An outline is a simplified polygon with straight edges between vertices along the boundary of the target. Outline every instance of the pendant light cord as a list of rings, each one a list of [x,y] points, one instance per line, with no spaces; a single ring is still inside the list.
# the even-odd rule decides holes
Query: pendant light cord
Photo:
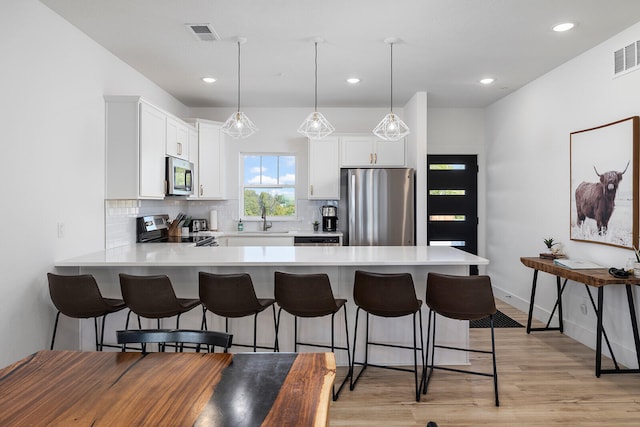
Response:
[[[314,111],[317,112],[317,102],[318,82],[318,64],[317,60],[318,56],[317,52],[318,50],[318,42],[315,42],[315,84],[314,107]]]
[[[391,90],[390,97],[390,110],[392,114],[393,112],[393,43],[390,43],[390,86]]]
[[[237,112],[240,112],[240,65],[241,67],[240,60],[240,47],[241,43],[242,42],[238,41],[238,97],[237,108]]]

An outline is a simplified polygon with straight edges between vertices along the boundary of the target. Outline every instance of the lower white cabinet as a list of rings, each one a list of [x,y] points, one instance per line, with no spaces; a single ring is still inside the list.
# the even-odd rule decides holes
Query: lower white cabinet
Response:
[[[309,183],[308,199],[332,200],[336,200],[340,199],[340,180],[339,141],[339,137],[326,137],[320,140],[309,140],[308,159]]]
[[[241,246],[294,246],[294,236],[254,236],[256,235],[248,236],[237,235],[235,236],[225,236],[218,239],[221,246],[232,246],[236,247]]]

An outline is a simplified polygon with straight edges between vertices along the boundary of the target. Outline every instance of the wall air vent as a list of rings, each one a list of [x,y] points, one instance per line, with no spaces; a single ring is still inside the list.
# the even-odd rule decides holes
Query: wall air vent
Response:
[[[216,41],[221,40],[219,36],[211,25],[206,23],[201,24],[185,24],[189,30],[198,40],[203,41]]]
[[[636,70],[640,68],[640,41],[636,41],[614,52],[614,77]]]

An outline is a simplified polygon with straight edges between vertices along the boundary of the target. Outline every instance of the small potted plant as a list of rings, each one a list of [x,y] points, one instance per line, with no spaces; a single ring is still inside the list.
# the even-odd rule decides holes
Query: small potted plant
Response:
[[[318,231],[319,227],[319,222],[317,220],[312,223],[313,227],[313,229],[314,231]]]
[[[553,259],[557,258],[562,257],[561,250],[561,246],[560,242],[555,241],[554,238],[547,238],[543,240],[543,241],[549,252],[547,253],[539,254],[543,258],[548,258]]]

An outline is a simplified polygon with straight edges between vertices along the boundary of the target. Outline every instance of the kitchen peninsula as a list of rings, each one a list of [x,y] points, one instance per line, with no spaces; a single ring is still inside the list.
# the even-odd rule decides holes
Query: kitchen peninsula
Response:
[[[104,295],[115,298],[120,295],[118,273],[146,275],[168,274],[179,297],[198,297],[198,271],[226,274],[244,272],[250,273],[259,298],[273,296],[273,278],[275,270],[293,273],[328,273],[335,297],[346,298],[351,338],[356,308],[352,301],[354,272],[358,269],[383,273],[408,272],[412,274],[418,298],[424,301],[427,275],[430,271],[448,274],[468,275],[469,265],[487,265],[489,260],[449,247],[388,246],[327,246],[319,247],[273,246],[219,247],[196,247],[192,244],[138,244],[119,247],[56,262],[56,270],[62,274],[90,273],[95,276]],[[374,316],[371,321],[372,336],[391,337],[405,343],[411,340],[410,320],[403,318],[378,323]],[[448,336],[452,344],[468,345],[468,323],[441,318],[438,322],[439,336]],[[409,352],[383,348],[370,354],[371,363],[406,364],[413,363]],[[307,340],[327,340],[330,324],[317,321],[306,323],[303,318],[298,331]],[[279,337],[281,351],[292,351],[293,319],[283,312]],[[234,319],[232,326],[235,342],[247,341],[252,332],[252,319]],[[114,340],[114,330],[123,328],[126,311],[107,319],[105,341]],[[93,341],[93,328],[90,321],[85,321],[78,330],[81,349],[90,349]],[[273,323],[269,314],[261,314],[258,335],[268,342],[274,338]],[[181,316],[181,328],[199,328],[202,312],[196,309]],[[451,351],[441,353],[439,363],[462,364],[467,362],[466,355]],[[224,330],[224,321],[218,317],[209,322],[210,328]],[[346,365],[346,359],[338,352],[336,356],[339,365]],[[174,320],[168,320],[165,327],[172,327]],[[345,345],[341,336],[336,344]]]

